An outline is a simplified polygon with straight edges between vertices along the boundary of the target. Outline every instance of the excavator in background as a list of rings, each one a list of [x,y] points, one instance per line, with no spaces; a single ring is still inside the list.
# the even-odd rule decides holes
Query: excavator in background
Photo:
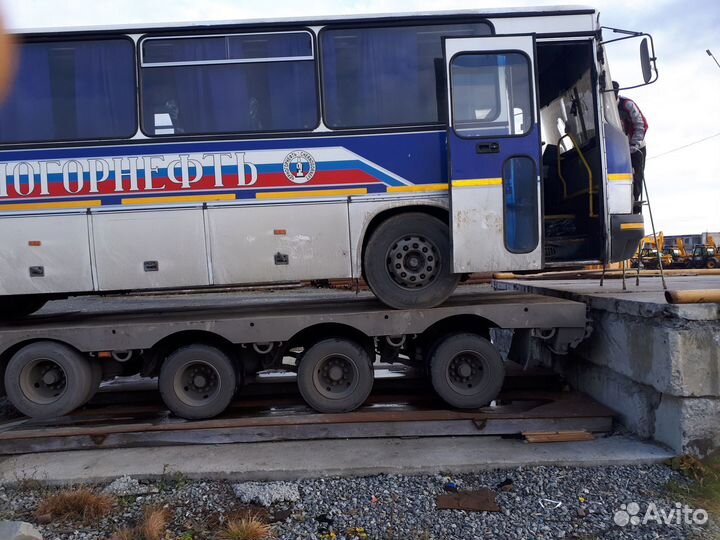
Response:
[[[713,269],[719,267],[720,263],[718,259],[717,247],[712,236],[708,235],[707,243],[703,244],[698,244],[694,246],[692,254],[689,260],[689,266],[693,268],[708,268]]]
[[[663,249],[664,247],[664,236],[662,232],[657,233],[657,242],[653,235],[645,236],[638,245],[638,249],[635,254],[630,260],[630,264],[631,268],[637,268],[639,264],[642,268],[651,269],[655,269],[659,267],[658,250],[661,258],[663,267],[671,266],[672,260],[672,256],[665,253]]]
[[[677,238],[674,245],[668,245],[663,247],[662,253],[668,260],[663,259],[663,266],[669,268],[688,268],[691,257],[686,251],[684,242],[681,238]]]

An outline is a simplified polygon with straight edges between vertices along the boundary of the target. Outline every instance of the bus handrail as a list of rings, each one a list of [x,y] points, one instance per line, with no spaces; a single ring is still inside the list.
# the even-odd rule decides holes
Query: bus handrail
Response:
[[[593,195],[597,193],[593,187],[593,177],[592,170],[582,151],[576,141],[569,132],[560,137],[557,144],[558,152],[557,164],[558,176],[562,183],[563,187],[563,193],[564,199],[572,198],[587,193],[589,201],[589,217],[598,217],[594,210],[594,206]],[[567,183],[562,173],[562,169],[561,164],[562,158],[559,152],[561,142],[566,138],[569,138],[577,152],[582,163],[588,174],[588,190],[581,190],[568,196],[568,188]]]

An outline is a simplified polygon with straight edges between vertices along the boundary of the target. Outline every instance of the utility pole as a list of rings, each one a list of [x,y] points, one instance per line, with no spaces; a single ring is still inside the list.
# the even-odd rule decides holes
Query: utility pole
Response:
[[[720,64],[713,54],[709,49],[706,49],[706,53],[713,59],[720,69]]]

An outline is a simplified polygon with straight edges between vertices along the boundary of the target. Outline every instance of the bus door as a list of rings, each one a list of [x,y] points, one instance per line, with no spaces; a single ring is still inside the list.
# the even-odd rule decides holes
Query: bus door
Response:
[[[448,125],[449,181],[454,272],[460,273],[508,270],[538,269],[542,267],[540,166],[541,158],[535,66],[535,41],[532,35],[463,38],[445,38],[444,48],[448,89],[449,121]]]

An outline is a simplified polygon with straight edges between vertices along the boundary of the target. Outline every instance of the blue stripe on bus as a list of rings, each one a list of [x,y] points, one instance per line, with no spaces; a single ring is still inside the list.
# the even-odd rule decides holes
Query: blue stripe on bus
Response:
[[[390,186],[399,186],[405,184],[376,168],[359,160],[349,160],[347,161],[317,162],[317,171],[328,172],[358,170],[362,171]],[[283,173],[283,164],[256,164],[258,174]],[[50,173],[48,177],[48,183],[63,183],[63,173]],[[222,175],[236,174],[238,169],[234,166],[222,166]],[[204,166],[202,175],[210,177],[214,176],[214,166]],[[156,178],[168,177],[168,168],[157,169]],[[29,175],[23,173],[20,177],[20,185],[27,185],[29,181]],[[140,181],[145,179],[144,169],[137,169],[137,176]],[[111,168],[107,182],[115,181],[115,173]],[[90,172],[82,174],[85,181],[90,181]],[[77,181],[77,173],[70,173],[70,180]],[[35,178],[39,182],[40,175],[36,173]]]
[[[84,158],[108,158],[134,155],[141,156],[145,155],[202,152],[216,152],[288,149],[304,149],[342,147],[388,171],[415,184],[431,184],[448,182],[446,131],[429,131],[425,132],[395,133],[366,135],[271,139],[265,140],[204,142],[125,144],[118,146],[56,148],[0,151],[0,162]],[[396,179],[373,168],[371,173],[389,185],[399,185]]]

